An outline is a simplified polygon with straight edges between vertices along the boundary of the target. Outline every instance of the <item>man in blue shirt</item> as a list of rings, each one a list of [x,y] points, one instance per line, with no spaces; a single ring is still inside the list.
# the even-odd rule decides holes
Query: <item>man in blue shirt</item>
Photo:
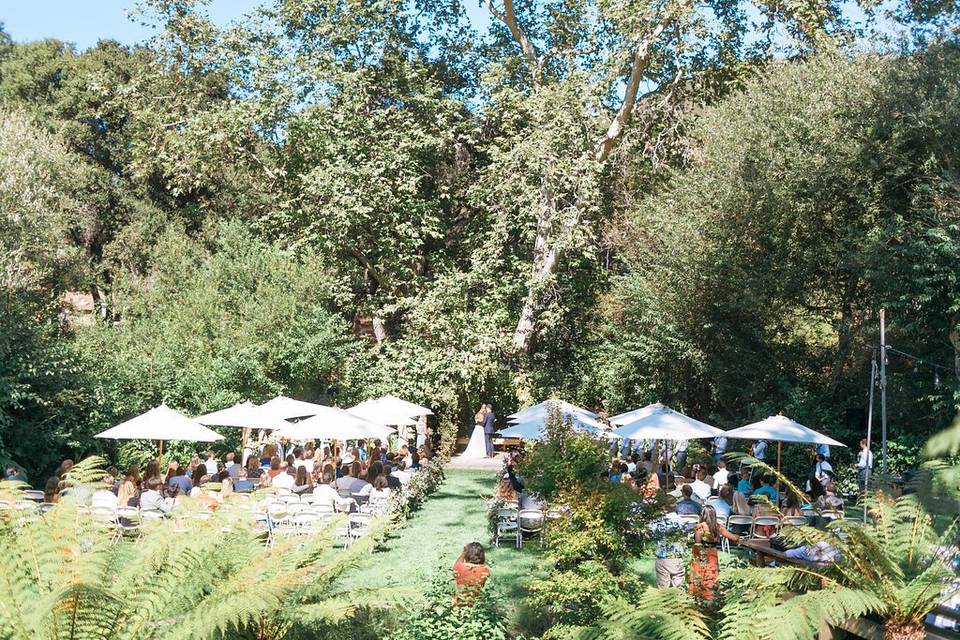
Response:
[[[752,453],[753,457],[761,461],[765,461],[767,446],[766,440],[761,439],[756,442],[753,446]]]
[[[825,444],[819,444],[816,448],[816,454],[822,455],[825,460],[829,461],[831,456],[830,449],[829,445]]]
[[[681,488],[682,499],[675,504],[675,512],[679,515],[699,515],[702,508],[700,503],[692,499],[693,492],[691,485],[687,484]]]
[[[737,491],[745,496],[751,495],[752,489],[750,479],[750,472],[749,467],[740,469],[740,478],[737,485]]]
[[[751,494],[755,496],[760,496],[762,495],[767,497],[773,505],[777,505],[777,491],[770,483],[770,479],[764,476],[761,480],[761,486]]]
[[[168,479],[167,482],[168,486],[172,488],[177,488],[181,495],[189,495],[193,485],[192,481],[186,477],[184,468],[178,465],[176,469]]]

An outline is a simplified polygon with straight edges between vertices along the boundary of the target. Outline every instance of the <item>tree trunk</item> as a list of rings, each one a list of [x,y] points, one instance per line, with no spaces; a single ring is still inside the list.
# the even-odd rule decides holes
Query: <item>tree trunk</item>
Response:
[[[515,349],[526,353],[530,351],[533,338],[537,328],[537,321],[542,304],[544,287],[551,280],[557,269],[560,253],[556,239],[552,237],[554,206],[554,197],[552,191],[545,187],[542,189],[543,201],[538,219],[533,254],[533,267],[528,286],[528,293],[519,317],[512,341]]]
[[[913,622],[903,622],[897,623],[891,622],[887,622],[884,627],[884,640],[925,640],[926,634],[924,627],[921,623]]]
[[[956,328],[949,332],[949,340],[954,350],[954,366],[955,374],[959,380],[960,378],[960,329]],[[959,322],[960,324],[960,318],[951,318],[955,328]]]
[[[387,340],[389,334],[386,321],[382,318],[378,317],[372,317],[372,326],[374,334],[378,344],[380,344]]]

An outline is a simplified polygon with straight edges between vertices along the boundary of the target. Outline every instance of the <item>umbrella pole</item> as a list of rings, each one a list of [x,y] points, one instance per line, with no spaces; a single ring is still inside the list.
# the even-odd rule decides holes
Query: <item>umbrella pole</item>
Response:
[[[777,470],[778,474],[777,483],[777,491],[778,505],[776,505],[779,509],[779,500],[781,493],[780,483],[781,467],[781,462],[782,442],[778,441],[777,454]]]
[[[159,440],[159,462],[160,466],[162,466],[163,460],[163,439]]]

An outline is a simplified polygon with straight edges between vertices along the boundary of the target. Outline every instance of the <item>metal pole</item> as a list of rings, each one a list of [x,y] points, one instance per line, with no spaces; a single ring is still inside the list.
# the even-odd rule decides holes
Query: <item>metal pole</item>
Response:
[[[869,382],[869,397],[867,427],[867,465],[864,477],[864,505],[863,518],[864,524],[866,524],[868,511],[867,504],[868,489],[871,470],[872,427],[874,398],[874,392],[877,374],[877,362],[876,351],[874,351],[871,360],[871,370]]]
[[[887,472],[887,415],[886,394],[887,388],[886,369],[887,349],[885,337],[885,309],[880,309],[880,379],[881,401],[881,423],[882,451],[881,472],[882,476],[886,476]]]

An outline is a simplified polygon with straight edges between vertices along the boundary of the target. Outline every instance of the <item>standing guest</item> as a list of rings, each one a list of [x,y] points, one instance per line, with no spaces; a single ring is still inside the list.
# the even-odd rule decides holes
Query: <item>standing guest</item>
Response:
[[[206,470],[206,475],[214,476],[218,471],[218,463],[214,456],[214,452],[211,450],[206,451],[206,460],[204,463]]]
[[[485,440],[486,452],[486,456],[490,458],[494,457],[493,436],[496,430],[495,423],[495,415],[492,404],[488,403],[485,406],[486,410],[483,417],[483,428]]]
[[[873,457],[868,445],[867,439],[861,439],[860,444],[860,448],[856,465],[858,472],[858,482],[862,490],[866,485],[868,472],[872,470],[873,462]]]
[[[704,469],[699,469],[696,473],[694,482],[690,484],[693,492],[700,500],[702,502],[709,498],[712,492],[712,488],[709,484],[705,482],[706,472]]]
[[[815,453],[823,456],[824,460],[830,461],[831,454],[829,445],[825,444],[820,444],[815,447]]]
[[[694,541],[689,589],[691,595],[709,601],[714,600],[714,588],[719,576],[719,570],[717,546],[724,537],[734,544],[738,544],[741,537],[730,532],[723,526],[718,523],[715,509],[708,504],[703,509],[700,515],[700,521],[694,528]]]
[[[453,566],[453,570],[456,586],[454,605],[471,605],[484,585],[490,574],[490,569],[485,563],[485,555],[483,546],[475,541],[465,545],[462,553]]]
[[[682,498],[675,505],[675,512],[679,515],[699,515],[702,509],[701,504],[693,499],[693,491],[690,484],[685,484],[681,489]]]
[[[729,473],[726,467],[726,462],[720,459],[717,463],[717,470],[713,476],[714,481],[713,484],[713,489],[719,491],[723,486],[727,485],[728,481]]]
[[[712,444],[713,456],[715,464],[719,467],[722,458],[726,451],[728,444],[728,440],[726,436],[721,434],[715,437]]]
[[[417,420],[416,431],[416,447],[418,450],[426,444],[428,435],[427,416],[422,416]]]
[[[169,512],[172,507],[168,501],[161,496],[159,489],[161,485],[160,477],[150,477],[146,483],[146,489],[142,494],[140,500],[140,507],[141,511],[159,511],[165,513]]]
[[[752,447],[751,452],[753,457],[760,461],[765,461],[767,449],[768,444],[766,440],[762,439],[754,443]]]
[[[676,443],[676,467],[680,473],[684,473],[684,471],[686,464],[688,452],[689,442],[688,440],[678,440]]]

